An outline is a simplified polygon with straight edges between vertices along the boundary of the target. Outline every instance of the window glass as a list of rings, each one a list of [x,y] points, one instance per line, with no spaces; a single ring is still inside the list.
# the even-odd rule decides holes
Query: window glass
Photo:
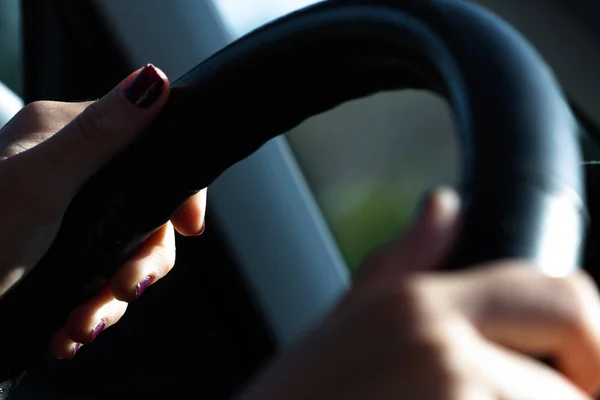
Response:
[[[419,199],[427,189],[436,185],[454,185],[458,176],[458,147],[451,111],[445,100],[429,92],[417,91],[386,92],[350,102],[313,118],[286,134],[296,156],[350,267],[355,268],[373,248],[389,240],[406,226]]]
[[[354,270],[374,248],[390,240],[409,223],[416,205],[427,190],[438,185],[455,186],[458,180],[458,166],[459,152],[456,131],[451,111],[445,100],[432,93],[420,91],[386,92],[350,102],[312,118],[290,132],[286,136],[350,267]],[[285,13],[316,1],[307,0],[267,0],[248,2],[237,0],[213,0],[234,38]],[[586,154],[598,154],[586,137]]]
[[[20,80],[20,25],[19,0],[2,0],[0,3],[0,61],[0,81],[13,91],[20,94]]]
[[[250,1],[240,0],[212,0],[215,7],[223,17],[224,23],[234,37],[238,37],[261,25],[281,16],[293,11],[317,2],[319,0],[254,0]]]

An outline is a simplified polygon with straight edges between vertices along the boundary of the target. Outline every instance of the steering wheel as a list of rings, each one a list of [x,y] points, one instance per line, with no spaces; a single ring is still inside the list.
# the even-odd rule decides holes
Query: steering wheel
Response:
[[[462,192],[464,223],[450,268],[461,268],[480,262],[506,258],[528,259],[544,273],[563,276],[578,264],[587,222],[577,124],[549,67],[526,41],[505,22],[472,2],[453,0],[332,0],[311,6],[270,23],[236,41],[186,73],[173,84],[167,106],[148,131],[85,184],[70,204],[55,242],[37,267],[0,302],[0,379],[12,379],[44,358],[50,337],[66,318],[69,311],[92,294],[84,290],[95,277],[110,278],[145,238],[168,220],[187,198],[214,181],[224,170],[255,152],[263,144],[314,115],[349,100],[384,90],[415,88],[434,91],[446,97],[453,108],[462,147]],[[213,157],[198,157],[199,148]]]

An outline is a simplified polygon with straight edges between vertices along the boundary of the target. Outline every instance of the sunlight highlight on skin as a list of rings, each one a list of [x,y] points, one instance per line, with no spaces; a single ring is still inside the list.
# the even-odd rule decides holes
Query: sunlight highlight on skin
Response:
[[[22,266],[21,267],[17,267],[6,272],[2,278],[0,278],[0,301],[8,290],[25,276],[26,272],[26,268]]]
[[[94,315],[94,321],[98,322],[102,319],[104,319],[118,311],[122,310],[123,306],[127,304],[127,302],[116,300],[118,299],[114,299],[109,301],[97,309]]]

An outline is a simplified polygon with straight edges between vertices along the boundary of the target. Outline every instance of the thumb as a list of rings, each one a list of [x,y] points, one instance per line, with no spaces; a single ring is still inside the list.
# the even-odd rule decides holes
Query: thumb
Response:
[[[401,270],[406,271],[419,271],[439,268],[450,251],[459,232],[461,200],[457,192],[449,188],[437,188],[428,194],[422,204],[419,215],[405,235],[392,242],[389,247],[390,257],[400,260],[405,264]]]
[[[422,202],[416,219],[405,233],[374,254],[356,276],[356,283],[361,282],[385,281],[392,282],[408,273],[434,269],[440,267],[455,241],[458,231],[460,219],[460,197],[454,190],[446,188],[438,188],[429,193]]]
[[[65,191],[75,191],[98,170],[105,165],[108,161],[134,141],[150,124],[165,104],[168,98],[169,82],[164,73],[152,65],[148,64],[130,75],[106,95],[97,101],[91,103],[71,122],[49,139],[35,147],[32,155],[37,173],[48,174],[45,178]]]

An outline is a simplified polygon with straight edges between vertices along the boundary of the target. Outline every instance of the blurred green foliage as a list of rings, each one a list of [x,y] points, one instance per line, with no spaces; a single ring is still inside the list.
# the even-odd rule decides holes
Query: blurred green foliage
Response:
[[[353,197],[358,199],[353,202],[352,210],[343,214],[326,217],[329,221],[332,232],[338,243],[348,265],[352,272],[356,271],[372,251],[396,237],[410,222],[415,205],[415,200],[401,194],[391,186],[380,185],[370,189],[368,194],[351,192],[363,192],[360,187],[349,187],[340,193],[339,204],[350,201]]]
[[[430,92],[405,90],[382,92],[360,99],[349,101],[311,118],[286,135],[289,143],[328,225],[351,272],[355,272],[373,250],[387,243],[403,231],[410,222],[416,205],[427,190],[438,185],[453,186],[458,174],[458,141],[452,113],[448,104],[443,98]]]

